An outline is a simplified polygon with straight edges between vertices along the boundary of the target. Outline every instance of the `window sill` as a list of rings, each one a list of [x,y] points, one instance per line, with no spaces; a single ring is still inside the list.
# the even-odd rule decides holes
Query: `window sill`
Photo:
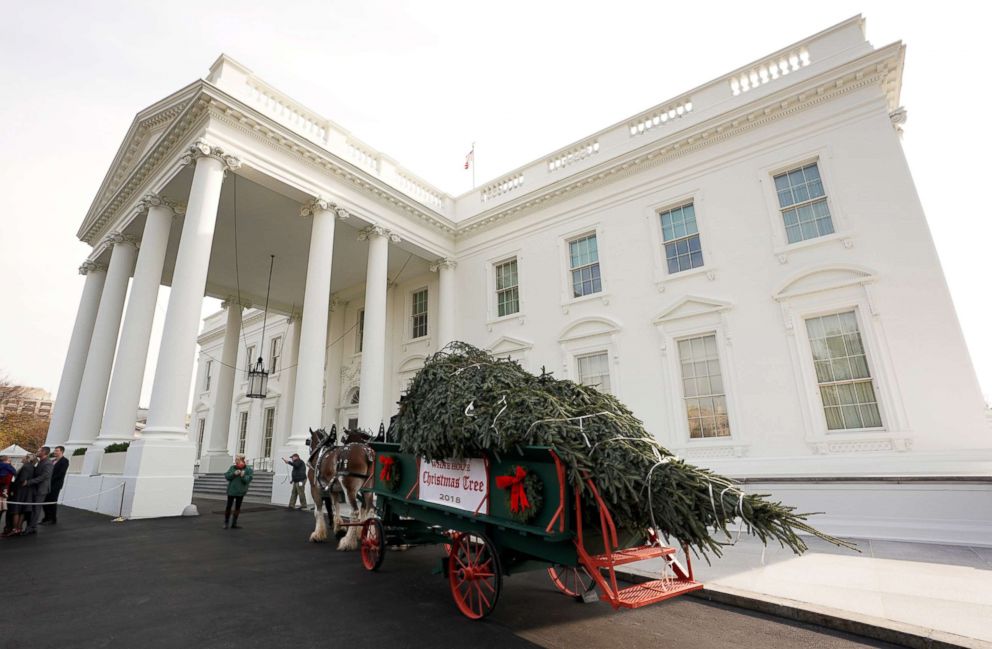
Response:
[[[514,321],[515,319],[521,325],[525,324],[526,315],[522,312],[517,312],[515,313],[500,317],[490,318],[486,323],[489,331],[491,332],[494,326]]]
[[[600,292],[576,298],[569,298],[562,301],[561,306],[563,314],[568,314],[571,306],[578,304],[600,300],[601,300],[604,305],[609,305],[610,301],[610,295],[605,292]]]
[[[826,245],[838,242],[845,248],[852,248],[854,245],[853,232],[849,231],[842,231],[820,237],[806,240],[799,242],[775,247],[772,252],[779,262],[783,264],[788,262],[788,255],[794,252]]]
[[[654,281],[658,292],[664,292],[668,283],[684,279],[701,276],[705,276],[708,280],[713,281],[716,279],[716,269],[710,266],[705,265],[693,269],[673,274],[665,274]]]
[[[750,445],[743,443],[738,439],[732,436],[716,438],[696,438],[683,440],[683,445],[678,449],[685,458],[694,460],[699,459],[731,459],[745,457],[748,453]]]

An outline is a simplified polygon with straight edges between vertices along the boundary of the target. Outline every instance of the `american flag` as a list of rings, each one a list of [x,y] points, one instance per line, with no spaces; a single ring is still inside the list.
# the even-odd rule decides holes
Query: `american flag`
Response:
[[[473,163],[474,165],[474,142],[472,147],[468,154],[465,156],[464,169],[468,170]]]

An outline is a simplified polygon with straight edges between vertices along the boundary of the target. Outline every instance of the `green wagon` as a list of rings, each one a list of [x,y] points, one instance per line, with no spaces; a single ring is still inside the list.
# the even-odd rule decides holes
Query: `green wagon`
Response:
[[[376,571],[383,562],[386,547],[445,544],[447,553],[442,565],[457,607],[468,618],[481,619],[493,610],[501,593],[503,576],[536,569],[547,570],[555,586],[568,596],[590,599],[595,591],[615,608],[636,608],[703,588],[694,580],[687,552],[684,566],[676,559],[676,549],[664,545],[652,534],[647,538],[618,531],[594,481],[585,477],[585,491],[567,480],[565,467],[551,448],[526,446],[520,455],[431,462],[399,451],[398,443],[372,443],[378,460],[371,489],[375,495],[376,515],[362,523],[360,556],[365,569]],[[616,570],[621,565],[649,558],[662,558],[659,578],[637,585],[619,585]]]

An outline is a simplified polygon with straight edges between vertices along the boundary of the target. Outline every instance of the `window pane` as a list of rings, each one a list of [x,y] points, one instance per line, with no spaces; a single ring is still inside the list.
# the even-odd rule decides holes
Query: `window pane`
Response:
[[[682,370],[683,396],[691,438],[706,437],[729,436],[730,430],[726,412],[726,402],[715,337],[711,334],[678,341],[678,348]]]
[[[813,164],[775,176],[774,181],[788,241],[792,243],[833,233],[834,229],[828,207],[824,188],[817,164]]]
[[[875,428],[882,425],[870,371],[858,328],[857,318],[854,310],[842,313],[806,319],[806,324],[827,425],[829,430]]]

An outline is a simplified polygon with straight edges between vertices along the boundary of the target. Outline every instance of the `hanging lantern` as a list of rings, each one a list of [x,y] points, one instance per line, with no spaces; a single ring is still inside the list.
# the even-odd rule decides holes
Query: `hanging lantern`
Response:
[[[248,387],[246,397],[251,398],[264,399],[267,395],[267,382],[269,373],[264,367],[262,356],[260,354],[254,367],[249,369],[248,376]],[[264,350],[265,332],[267,321],[267,312],[271,282],[272,272],[274,264],[274,255],[270,255],[270,266],[268,284],[266,296],[265,308],[263,314],[263,322],[261,342],[259,346],[260,350]]]
[[[246,396],[249,398],[257,398],[264,399],[267,395],[267,389],[268,371],[264,370],[263,359],[259,357],[254,367],[248,370],[248,387]]]

